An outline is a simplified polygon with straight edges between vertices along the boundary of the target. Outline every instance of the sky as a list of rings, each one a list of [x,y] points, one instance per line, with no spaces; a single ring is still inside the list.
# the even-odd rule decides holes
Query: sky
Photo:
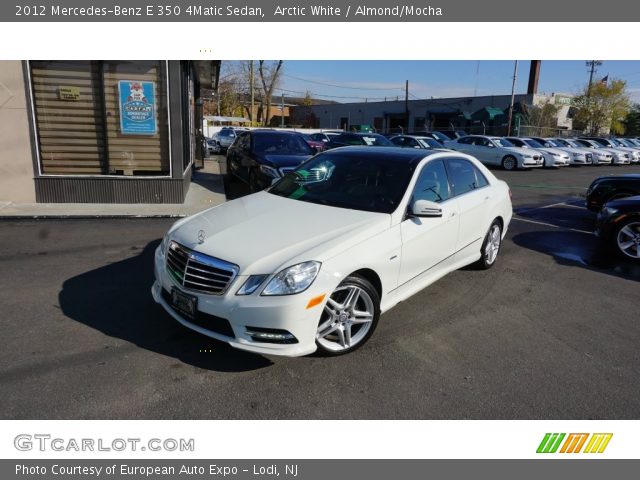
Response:
[[[409,98],[451,97],[479,95],[510,94],[515,62],[511,60],[504,61],[301,61],[285,60],[284,73],[280,86],[286,96],[303,96],[306,91],[310,91],[313,97],[341,102],[378,101],[395,97],[404,98],[405,80],[409,80]],[[542,61],[538,93],[559,93],[576,94],[588,83],[589,73],[584,61],[554,61]],[[634,102],[640,102],[640,61],[604,61],[594,74],[594,81],[598,81],[605,77],[626,80],[629,93]],[[526,93],[530,60],[519,60],[515,93]]]

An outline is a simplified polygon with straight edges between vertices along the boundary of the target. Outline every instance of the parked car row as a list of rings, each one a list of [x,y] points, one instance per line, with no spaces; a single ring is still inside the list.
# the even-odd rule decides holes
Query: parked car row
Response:
[[[506,170],[513,170],[517,168],[558,167],[573,165],[600,165],[604,164],[623,165],[640,162],[640,142],[636,139],[593,137],[584,137],[572,139],[532,137],[503,137],[479,135],[467,135],[444,143],[444,147],[473,155],[487,165],[500,166]]]

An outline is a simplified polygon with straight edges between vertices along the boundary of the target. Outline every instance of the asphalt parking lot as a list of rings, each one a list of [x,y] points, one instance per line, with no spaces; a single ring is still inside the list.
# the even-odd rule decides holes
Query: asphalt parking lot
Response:
[[[640,166],[623,167],[594,167],[495,173],[511,185],[516,213],[496,266],[488,271],[461,270],[449,275],[384,315],[374,337],[361,349],[345,357],[268,358],[238,351],[181,327],[151,301],[152,254],[172,219],[30,220],[0,221],[0,314],[3,338],[0,353],[0,413],[4,419],[114,418],[245,419],[635,419],[640,417],[640,301],[638,295],[640,266],[610,257],[591,233],[595,216],[582,207],[581,197],[594,177],[604,174],[640,172]]]

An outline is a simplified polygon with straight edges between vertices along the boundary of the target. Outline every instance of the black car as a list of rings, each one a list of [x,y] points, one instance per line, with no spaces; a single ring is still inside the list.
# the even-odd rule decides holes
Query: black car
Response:
[[[330,149],[345,146],[373,146],[392,147],[395,145],[382,135],[374,133],[360,133],[350,132],[348,133],[342,133],[339,135],[331,137],[331,141],[327,144],[326,149]]]
[[[627,174],[625,175],[616,175],[600,177],[593,181],[587,191],[586,200],[586,205],[589,210],[598,212],[604,204],[612,200],[633,196],[640,195],[640,174]]]
[[[596,234],[606,242],[619,254],[626,258],[640,262],[640,196],[635,196],[607,202],[598,215],[597,222]]]
[[[316,153],[299,133],[293,132],[270,130],[265,130],[242,131],[227,151],[227,171],[228,179],[238,178],[248,183],[251,191],[256,192],[264,189],[272,184],[273,180],[281,177],[286,173],[293,170],[299,165]]]

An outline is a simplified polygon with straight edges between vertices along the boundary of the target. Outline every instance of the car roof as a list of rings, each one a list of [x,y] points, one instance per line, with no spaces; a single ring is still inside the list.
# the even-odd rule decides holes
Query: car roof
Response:
[[[439,152],[420,149],[420,150],[395,147],[374,148],[370,147],[350,146],[332,149],[324,152],[320,155],[327,156],[339,156],[347,155],[357,159],[378,158],[384,159],[385,161],[406,163],[411,166],[415,166],[423,159],[429,156],[434,155]]]
[[[284,130],[264,129],[253,129],[255,130],[250,130],[251,133],[256,134],[262,135],[265,134],[272,134],[293,135],[300,136],[301,134],[300,132],[288,131]]]

